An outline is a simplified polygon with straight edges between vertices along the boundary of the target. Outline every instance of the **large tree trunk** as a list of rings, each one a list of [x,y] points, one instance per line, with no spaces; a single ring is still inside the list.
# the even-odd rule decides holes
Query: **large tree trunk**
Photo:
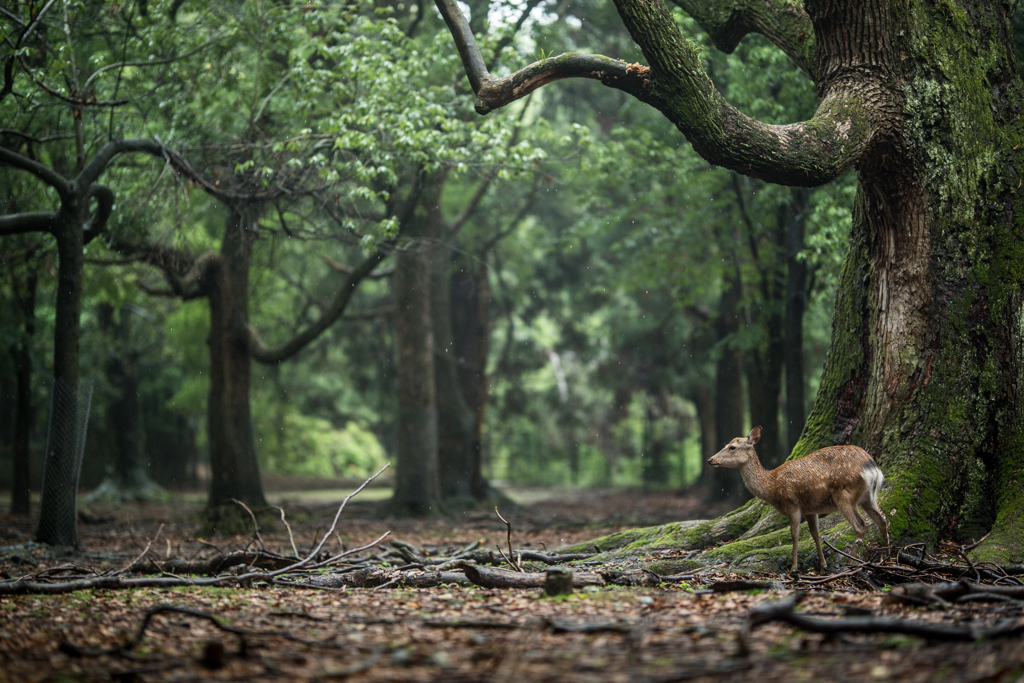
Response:
[[[805,261],[799,257],[805,247],[804,236],[805,219],[810,192],[805,188],[792,188],[792,199],[786,227],[787,277],[783,331],[786,398],[785,414],[787,453],[793,450],[801,435],[805,420],[805,372],[803,354],[803,317],[807,307],[808,296],[807,287],[807,266]]]
[[[207,281],[211,321],[209,342],[210,352],[210,391],[208,407],[208,435],[210,447],[211,479],[209,507],[215,521],[218,516],[218,508],[230,499],[238,499],[253,507],[266,506],[258,464],[249,395],[251,367],[248,325],[248,277],[252,246],[256,236],[255,219],[243,210],[230,210],[227,215],[220,257],[211,263]]]
[[[440,217],[439,197],[443,183],[441,178],[432,176],[420,181],[426,183],[420,194],[419,203],[403,232],[411,241],[398,252],[393,283],[395,290],[395,311],[394,315],[399,385],[397,460],[393,502],[398,510],[414,514],[431,514],[440,511],[440,492],[438,450],[438,417],[435,388],[434,333],[431,318],[431,251],[429,241],[436,233]]]
[[[978,560],[1020,563],[1024,558],[1024,324],[1024,211],[1020,203],[1020,140],[1024,139],[1024,90],[1014,62],[1004,6],[989,0],[971,0],[935,6],[914,2],[811,0],[806,5],[819,47],[814,71],[824,100],[860,102],[865,109],[844,109],[838,118],[852,142],[865,125],[871,132],[855,162],[858,181],[849,249],[837,291],[832,340],[816,401],[792,457],[799,457],[826,445],[856,443],[874,455],[887,478],[879,504],[889,518],[892,542],[952,540],[963,543],[991,534],[971,554]],[[780,516],[761,505],[749,507],[722,521],[729,531],[717,537],[706,529],[685,532],[676,544],[706,546],[724,538],[764,534],[780,527]],[[772,558],[783,567],[789,552],[788,533],[782,532],[773,556],[764,538],[719,546],[710,555],[738,558],[759,547],[756,562]]]

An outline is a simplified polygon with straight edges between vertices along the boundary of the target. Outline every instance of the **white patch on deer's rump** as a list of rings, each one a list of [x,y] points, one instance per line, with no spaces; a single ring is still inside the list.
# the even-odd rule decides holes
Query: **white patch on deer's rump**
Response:
[[[884,476],[880,468],[876,466],[862,468],[861,474],[870,492],[872,501],[875,501],[883,483]]]

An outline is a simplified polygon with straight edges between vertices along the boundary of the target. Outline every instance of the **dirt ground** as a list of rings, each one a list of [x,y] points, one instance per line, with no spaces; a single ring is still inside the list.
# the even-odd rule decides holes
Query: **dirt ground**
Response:
[[[967,643],[940,643],[906,635],[808,634],[777,622],[755,628],[741,647],[740,633],[752,608],[792,596],[789,590],[714,593],[704,589],[713,582],[736,577],[723,568],[655,588],[588,587],[566,597],[544,598],[539,590],[503,590],[453,584],[424,589],[401,588],[317,590],[256,584],[251,588],[195,587],[86,590],[60,595],[0,596],[0,681],[350,680],[355,681],[802,681],[1024,681],[1024,639],[1019,636]],[[147,556],[155,560],[196,557],[245,548],[252,536],[200,537],[200,504],[193,496],[163,504],[89,505],[79,530],[83,552],[55,557],[29,545],[33,518],[0,514],[0,569],[4,577],[82,575],[124,568],[154,539]],[[547,552],[625,528],[721,514],[694,498],[664,492],[511,492],[523,505],[501,510],[513,525],[515,547]],[[426,520],[393,519],[382,514],[383,503],[355,501],[345,509],[336,544],[352,547],[372,541],[385,531],[432,554],[448,554],[476,540],[487,549],[505,541],[506,529],[491,509]],[[863,592],[839,580],[815,589],[800,605],[800,614],[822,617],[862,614],[948,625],[989,625],[1024,619],[1022,601],[976,602],[940,609],[884,603],[884,591]],[[296,496],[283,502],[299,553],[307,552],[328,527],[338,503]],[[291,543],[283,525],[261,516],[261,536],[268,549],[291,556]],[[113,654],[93,655],[85,650],[118,647],[135,634],[146,612],[160,604],[176,608],[153,616],[138,646]],[[188,610],[216,616],[227,630]]]

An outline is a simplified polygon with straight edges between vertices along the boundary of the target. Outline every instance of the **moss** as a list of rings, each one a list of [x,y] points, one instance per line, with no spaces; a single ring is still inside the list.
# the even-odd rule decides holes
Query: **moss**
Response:
[[[602,554],[597,557],[620,557],[624,555],[633,556],[657,549],[670,548],[687,550],[702,549],[719,542],[738,538],[755,525],[763,512],[763,502],[751,500],[736,510],[718,519],[678,522],[652,527],[622,531],[590,541],[576,544],[562,550],[567,553],[592,552],[596,547]]]
[[[668,560],[660,560],[643,564],[644,568],[660,576],[671,576],[698,569],[705,567],[707,563],[704,561],[689,559],[670,559]]]
[[[1005,564],[1015,564],[1024,563],[1024,427],[1019,420],[1011,429],[1013,430],[1002,459],[997,479],[997,491],[996,518],[991,535],[970,554],[978,561],[989,561]]]

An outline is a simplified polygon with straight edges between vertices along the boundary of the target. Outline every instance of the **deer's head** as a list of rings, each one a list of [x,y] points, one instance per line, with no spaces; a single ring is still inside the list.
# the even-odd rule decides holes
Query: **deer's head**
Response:
[[[759,441],[762,429],[758,426],[753,428],[747,437],[738,437],[734,439],[724,448],[709,459],[708,463],[714,467],[738,468],[742,466],[749,461],[754,454],[754,445]]]

